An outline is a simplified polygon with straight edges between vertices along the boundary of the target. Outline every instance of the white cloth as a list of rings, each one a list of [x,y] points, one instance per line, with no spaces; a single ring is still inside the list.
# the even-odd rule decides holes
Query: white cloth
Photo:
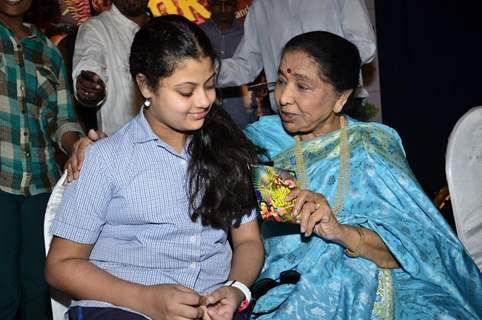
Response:
[[[373,59],[376,49],[375,35],[363,0],[255,0],[249,10],[244,25],[244,36],[232,58],[222,60],[218,82],[221,87],[239,85],[253,81],[263,68],[268,82],[273,82],[277,80],[278,68],[280,61],[281,51],[285,44],[294,36],[311,31],[327,31],[341,36],[355,44],[359,50],[363,64],[369,62]],[[277,109],[274,99],[271,93],[271,105],[273,109]]]
[[[110,9],[97,16],[91,18],[80,26],[77,35],[73,60],[73,69],[74,89],[77,77],[82,70],[90,70],[99,75],[106,85],[106,96],[97,114],[99,129],[110,135],[135,116],[138,112],[140,103],[136,100],[138,96],[136,87],[129,70],[129,62],[130,48],[135,34],[139,29],[138,25],[126,17],[113,5]]]
[[[67,175],[67,171],[65,171],[61,178],[57,182],[51,194],[48,202],[44,220],[44,230],[45,252],[48,254],[50,246],[53,236],[50,229],[62,198],[65,187],[63,184],[65,182]],[[70,297],[59,291],[53,288],[50,288],[51,304],[53,320],[64,320],[68,319],[66,313],[71,301]]]
[[[482,142],[482,106],[478,106],[465,113],[459,120],[455,126],[449,138],[446,157],[446,171],[447,179],[458,237],[464,245],[482,272]]]

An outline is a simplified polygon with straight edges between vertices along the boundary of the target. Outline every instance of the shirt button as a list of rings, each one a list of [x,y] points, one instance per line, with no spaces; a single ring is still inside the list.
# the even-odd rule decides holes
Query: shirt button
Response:
[[[28,132],[26,131],[25,130],[23,134],[25,135],[23,136],[28,136]]]
[[[29,152],[25,152],[25,155],[27,158],[30,157],[30,153]]]
[[[190,238],[190,242],[193,243],[195,243],[197,239],[197,237],[195,236],[191,236]]]
[[[193,269],[197,267],[197,263],[196,262],[192,262],[190,265],[190,268]]]

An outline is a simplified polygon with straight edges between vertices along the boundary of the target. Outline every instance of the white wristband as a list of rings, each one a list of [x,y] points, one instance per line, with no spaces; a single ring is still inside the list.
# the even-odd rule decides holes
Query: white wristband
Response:
[[[242,291],[245,296],[245,299],[249,302],[251,302],[251,292],[249,288],[241,282],[236,280],[229,280],[223,285],[226,286],[235,287]]]

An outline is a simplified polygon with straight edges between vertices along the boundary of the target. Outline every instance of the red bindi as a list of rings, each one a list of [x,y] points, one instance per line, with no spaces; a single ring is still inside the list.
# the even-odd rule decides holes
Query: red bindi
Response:
[[[291,69],[289,68],[287,68],[287,73],[291,73]]]

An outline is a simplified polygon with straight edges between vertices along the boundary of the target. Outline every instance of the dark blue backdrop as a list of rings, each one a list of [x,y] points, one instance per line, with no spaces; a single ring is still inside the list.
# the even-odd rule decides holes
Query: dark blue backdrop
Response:
[[[376,15],[383,116],[383,122],[397,129],[403,140],[409,162],[423,187],[431,198],[445,183],[445,151],[449,135],[457,120],[469,109],[482,103],[482,5],[479,1],[457,0],[398,0],[394,1],[376,0]]]

